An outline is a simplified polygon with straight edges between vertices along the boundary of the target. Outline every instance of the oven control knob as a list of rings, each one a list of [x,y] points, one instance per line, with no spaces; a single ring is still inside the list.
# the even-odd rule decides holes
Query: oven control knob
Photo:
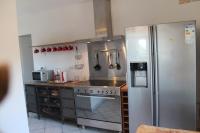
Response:
[[[102,94],[104,94],[104,91],[102,91]]]
[[[97,93],[99,94],[100,92],[98,89]]]
[[[106,94],[108,94],[108,90],[106,90]]]
[[[113,93],[111,89],[110,92],[111,95]]]

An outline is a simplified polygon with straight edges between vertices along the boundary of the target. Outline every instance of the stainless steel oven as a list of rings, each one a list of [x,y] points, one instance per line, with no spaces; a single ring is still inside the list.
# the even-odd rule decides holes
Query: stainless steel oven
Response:
[[[117,131],[121,131],[122,130],[121,123],[121,106],[120,93],[119,88],[107,88],[99,87],[101,88],[95,87],[88,87],[84,88],[75,88],[75,103],[76,107],[77,123],[80,125],[84,126],[88,126],[100,128]]]

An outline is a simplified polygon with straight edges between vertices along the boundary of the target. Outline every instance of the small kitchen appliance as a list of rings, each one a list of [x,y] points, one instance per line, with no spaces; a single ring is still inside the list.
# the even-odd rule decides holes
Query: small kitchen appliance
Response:
[[[53,79],[53,70],[49,70],[41,69],[42,70],[34,71],[32,73],[32,80],[35,81],[45,82],[49,81]]]

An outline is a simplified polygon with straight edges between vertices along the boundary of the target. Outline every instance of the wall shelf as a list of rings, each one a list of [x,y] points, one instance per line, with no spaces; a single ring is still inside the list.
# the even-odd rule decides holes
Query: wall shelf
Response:
[[[72,45],[76,43],[77,42],[64,42],[62,43],[56,43],[48,44],[40,45],[32,46],[33,48],[36,47],[34,48],[41,47],[48,47],[59,46],[68,45]]]
[[[85,39],[77,40],[69,42],[52,43],[52,44],[37,45],[31,47],[46,47],[50,46],[48,47],[59,46],[67,45],[82,44],[88,44],[98,42],[109,42],[119,40],[125,40],[125,37],[122,35],[115,35],[117,36],[113,36],[112,39],[105,37],[97,38]]]

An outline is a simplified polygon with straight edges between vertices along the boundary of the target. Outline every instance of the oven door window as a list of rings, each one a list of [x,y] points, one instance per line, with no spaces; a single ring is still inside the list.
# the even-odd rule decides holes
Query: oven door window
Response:
[[[82,118],[94,120],[104,121],[106,122],[121,123],[121,113],[120,98],[119,96],[115,97],[108,97],[92,96],[76,95],[76,113],[78,118]]]

